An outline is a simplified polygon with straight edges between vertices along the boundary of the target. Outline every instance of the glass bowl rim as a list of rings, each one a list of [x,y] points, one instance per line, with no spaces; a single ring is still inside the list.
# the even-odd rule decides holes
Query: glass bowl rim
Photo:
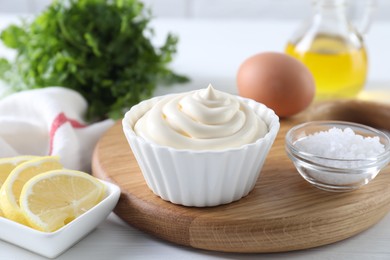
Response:
[[[311,161],[314,159],[319,159],[328,161],[341,162],[354,162],[367,163],[367,166],[375,165],[383,161],[390,160],[390,137],[383,132],[373,127],[362,124],[351,122],[346,121],[330,120],[320,120],[316,121],[312,121],[306,122],[296,125],[287,131],[285,138],[285,142],[286,146],[296,158],[297,154],[299,160],[301,156],[307,160]],[[308,126],[329,126],[329,129],[336,125],[343,126],[344,128],[351,127],[360,128],[365,130],[374,134],[380,138],[386,140],[385,144],[381,143],[384,145],[385,151],[377,156],[373,157],[354,159],[347,159],[327,157],[301,151],[297,149],[292,141],[292,136],[295,131],[299,129],[303,129]]]

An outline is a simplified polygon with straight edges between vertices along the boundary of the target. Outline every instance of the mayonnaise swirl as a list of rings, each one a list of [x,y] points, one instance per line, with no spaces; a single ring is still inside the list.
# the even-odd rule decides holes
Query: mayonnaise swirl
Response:
[[[169,146],[179,149],[208,150],[215,150],[238,147],[242,145],[251,143],[264,136],[268,130],[266,125],[260,117],[247,105],[234,96],[214,89],[210,84],[208,88],[181,94],[166,96],[159,101],[146,113],[136,122],[134,129],[137,135],[161,145]]]

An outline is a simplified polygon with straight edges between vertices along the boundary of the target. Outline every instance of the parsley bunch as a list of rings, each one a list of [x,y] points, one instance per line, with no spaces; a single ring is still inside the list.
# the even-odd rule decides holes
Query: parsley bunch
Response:
[[[158,48],[154,47],[147,35],[152,35],[153,31],[148,26],[150,14],[138,0],[59,0],[54,2],[31,22],[24,21],[21,26],[11,25],[2,32],[1,39],[6,46],[15,50],[17,54],[15,61],[0,59],[0,77],[10,85],[16,91],[27,89],[51,86],[63,86],[76,90],[84,96],[89,104],[87,119],[96,120],[108,117],[116,119],[121,117],[126,109],[142,100],[151,96],[157,84],[169,84],[188,81],[186,77],[177,75],[166,66],[172,61],[172,56],[176,51],[177,38],[169,33],[164,44]]]

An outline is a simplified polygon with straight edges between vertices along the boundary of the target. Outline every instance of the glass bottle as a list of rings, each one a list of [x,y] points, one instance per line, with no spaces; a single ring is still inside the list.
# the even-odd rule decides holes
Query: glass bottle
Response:
[[[316,99],[343,98],[350,98],[355,96],[363,89],[366,80],[368,63],[366,50],[363,39],[362,34],[358,32],[348,19],[346,11],[346,0],[313,0],[314,12],[311,18],[300,27],[289,41],[286,47],[285,52],[303,62],[313,74],[316,84]],[[371,14],[371,9],[367,8],[364,21],[365,21],[364,30],[367,30],[369,22],[368,18]]]

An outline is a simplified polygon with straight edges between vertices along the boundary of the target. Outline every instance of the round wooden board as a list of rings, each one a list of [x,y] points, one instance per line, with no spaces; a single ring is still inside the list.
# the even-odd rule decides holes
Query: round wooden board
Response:
[[[231,252],[277,252],[304,249],[332,243],[352,236],[372,226],[385,216],[390,209],[390,167],[385,168],[371,183],[356,191],[345,193],[331,193],[320,190],[307,183],[298,173],[286,155],[284,145],[284,137],[288,129],[297,123],[311,119],[334,119],[356,121],[380,128],[390,130],[390,107],[373,103],[350,101],[343,101],[315,105],[304,114],[289,120],[281,120],[281,129],[269,154],[253,191],[239,201],[216,207],[203,208],[185,207],[164,201],[152,193],[147,186],[122,131],[121,121],[116,123],[101,139],[96,146],[93,159],[93,174],[102,179],[110,181],[120,186],[122,193],[114,212],[132,226],[166,240],[179,244],[202,249]]]

